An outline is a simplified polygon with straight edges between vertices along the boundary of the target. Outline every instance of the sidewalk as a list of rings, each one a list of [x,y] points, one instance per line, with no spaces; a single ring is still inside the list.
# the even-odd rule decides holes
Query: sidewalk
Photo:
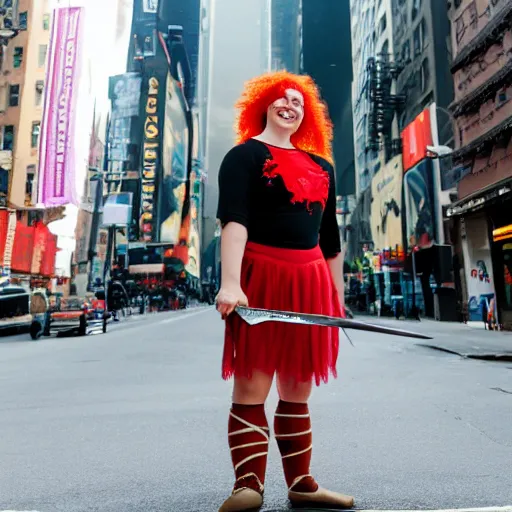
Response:
[[[401,320],[363,315],[357,315],[356,318],[373,324],[390,326],[418,332],[432,336],[432,340],[419,341],[415,344],[455,354],[465,358],[512,362],[512,332],[508,331],[497,332],[484,330],[482,322],[473,322],[467,325],[451,322],[440,322],[428,319],[423,319],[419,322],[410,320]]]

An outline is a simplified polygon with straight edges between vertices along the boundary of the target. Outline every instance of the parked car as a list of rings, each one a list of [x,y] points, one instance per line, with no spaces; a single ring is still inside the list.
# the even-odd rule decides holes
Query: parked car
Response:
[[[85,299],[75,296],[64,298],[58,295],[51,295],[48,300],[48,308],[46,313],[34,315],[34,319],[32,323],[30,332],[32,339],[37,339],[42,336],[49,336],[55,333],[77,334],[83,336],[89,334],[94,331],[101,329],[103,333],[107,333],[107,327],[108,313],[106,310],[106,303],[104,299],[93,296],[86,297]]]
[[[4,332],[10,330],[18,330],[29,327],[32,321],[32,316],[30,313],[30,307],[31,297],[30,293],[22,287],[4,282],[0,289],[0,332]]]

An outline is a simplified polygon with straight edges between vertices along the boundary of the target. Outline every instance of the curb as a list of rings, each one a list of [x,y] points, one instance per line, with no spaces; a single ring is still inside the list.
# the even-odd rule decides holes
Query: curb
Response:
[[[428,344],[416,344],[419,346],[447,353],[458,356],[465,359],[469,359],[489,361],[512,362],[512,353],[485,353],[481,354],[469,353],[460,353],[456,351],[440,346]]]

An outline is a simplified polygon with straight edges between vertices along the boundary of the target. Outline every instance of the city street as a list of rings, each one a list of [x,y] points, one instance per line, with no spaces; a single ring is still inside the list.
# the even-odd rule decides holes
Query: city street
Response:
[[[221,380],[222,324],[212,307],[182,312],[153,315],[113,326],[106,335],[30,341],[27,334],[0,339],[0,410],[1,432],[0,510],[51,512],[215,512],[234,483],[225,433],[232,385]],[[357,509],[435,509],[512,506],[512,363],[471,360],[417,345],[414,340],[355,332],[350,334],[355,347],[344,341],[341,348],[338,380],[315,390],[311,405],[314,434],[313,473],[324,486],[355,494]],[[289,510],[278,452],[274,440],[271,445],[264,510],[268,512]],[[274,390],[268,406],[269,421],[278,398]],[[411,330],[428,328],[427,323],[403,325]],[[451,334],[464,337],[463,328]]]

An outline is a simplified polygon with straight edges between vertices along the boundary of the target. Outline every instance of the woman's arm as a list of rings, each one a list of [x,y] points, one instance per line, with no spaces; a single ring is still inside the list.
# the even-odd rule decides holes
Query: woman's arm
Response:
[[[342,251],[339,227],[337,222],[336,213],[336,194],[335,175],[334,168],[327,162],[323,160],[322,165],[329,174],[329,192],[321,223],[319,244],[329,267],[342,306],[344,306],[344,279],[343,275],[344,251]]]
[[[221,278],[221,288],[235,289],[240,287],[241,271],[242,261],[248,235],[247,229],[244,225],[234,222],[230,222],[222,229],[221,238],[221,265],[222,269]]]
[[[219,172],[219,198],[217,216],[222,225],[221,242],[221,285],[217,300],[217,308],[223,318],[230,314],[237,305],[247,305],[247,299],[241,287],[241,270],[243,257],[248,237],[249,209],[249,196],[251,177],[251,160],[246,147],[242,146],[237,146],[230,151],[223,160]]]
[[[333,258],[328,259],[327,261],[330,271],[332,277],[340,300],[341,305],[344,307],[345,303],[344,290],[345,292],[344,279],[343,269],[344,259],[344,255],[343,251],[337,255]]]

